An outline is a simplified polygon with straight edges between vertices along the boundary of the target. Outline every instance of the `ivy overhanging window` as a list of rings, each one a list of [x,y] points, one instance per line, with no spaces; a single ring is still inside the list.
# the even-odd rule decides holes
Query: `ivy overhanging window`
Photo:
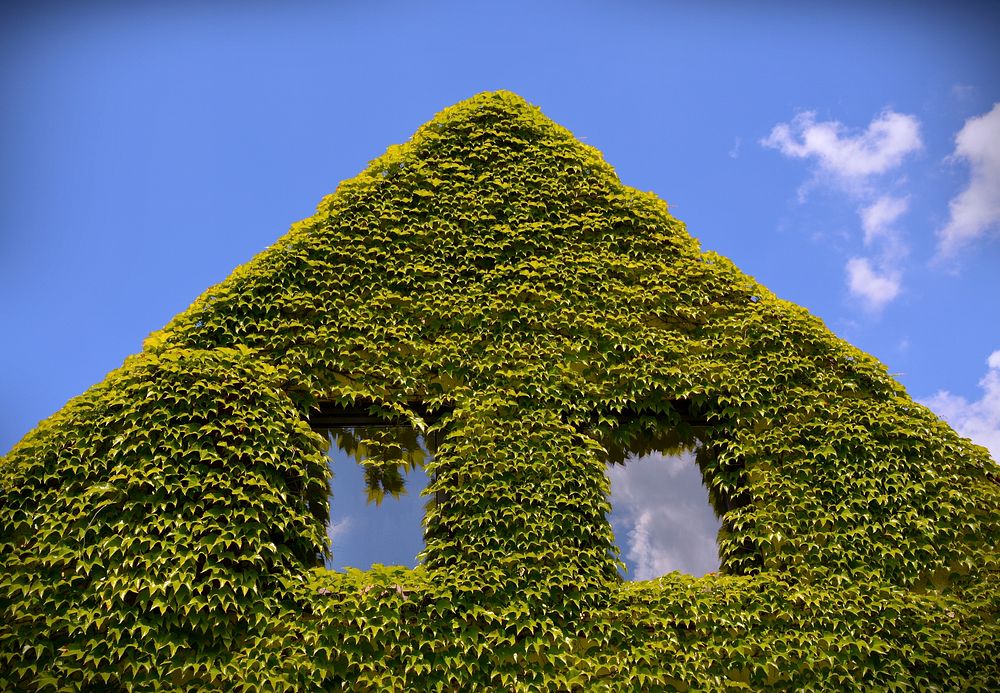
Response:
[[[426,508],[436,500],[424,493],[430,481],[424,467],[433,458],[438,433],[425,434],[398,420],[369,414],[364,410],[338,410],[327,407],[322,415],[313,418],[313,427],[328,438],[330,505],[327,530],[330,554],[325,563],[326,569],[343,570],[349,567],[367,570],[376,564],[414,567],[424,546],[424,517]]]
[[[700,576],[720,570],[720,559],[717,539],[721,526],[721,518],[711,502],[698,459],[706,454],[695,428],[688,426],[670,426],[653,416],[642,416],[620,424],[611,432],[599,437],[605,450],[606,472],[610,482],[610,522],[625,570],[622,577],[629,580],[647,580],[674,571]]]

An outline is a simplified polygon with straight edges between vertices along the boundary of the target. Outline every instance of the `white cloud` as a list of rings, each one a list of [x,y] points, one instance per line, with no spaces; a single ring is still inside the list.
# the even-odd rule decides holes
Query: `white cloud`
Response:
[[[1000,461],[1000,349],[992,353],[987,360],[989,369],[979,383],[984,392],[982,397],[978,400],[970,402],[965,398],[946,391],[941,391],[923,402],[962,435],[987,448],[995,461]]]
[[[1000,231],[1000,101],[988,113],[967,120],[955,138],[956,146],[952,157],[964,159],[969,162],[971,170],[969,186],[949,202],[950,218],[946,226],[939,231],[939,254],[944,257],[954,255],[957,250],[984,235],[991,229]]]
[[[760,141],[763,146],[776,149],[789,157],[816,160],[821,168],[841,179],[856,180],[883,173],[899,166],[907,155],[920,149],[922,144],[919,132],[919,121],[913,116],[886,110],[873,119],[864,132],[852,134],[838,121],[816,122],[814,112],[799,113],[790,123],[778,123],[768,136]]]
[[[898,272],[891,270],[876,270],[868,258],[854,257],[847,261],[846,268],[849,291],[854,295],[862,299],[869,310],[876,312],[880,310],[899,295],[901,287],[901,277]]]
[[[718,570],[719,560],[716,539],[720,524],[708,501],[708,493],[702,484],[701,475],[691,452],[677,456],[651,455],[629,460],[622,466],[613,466],[607,471],[611,482],[612,525],[633,579],[646,580],[677,570],[698,576]]]
[[[889,195],[882,195],[872,204],[859,210],[864,231],[864,241],[867,246],[877,239],[891,238],[894,234],[893,225],[899,217],[906,213],[909,207],[909,197],[896,197]]]
[[[908,245],[894,225],[909,209],[910,197],[878,192],[885,182],[873,181],[875,177],[898,169],[908,155],[921,149],[920,124],[916,117],[887,109],[873,118],[865,130],[852,132],[839,121],[817,122],[815,112],[798,113],[792,121],[775,125],[768,137],[759,141],[762,146],[776,149],[788,157],[815,161],[817,165],[812,181],[799,189],[799,199],[803,202],[808,185],[832,180],[851,197],[864,203],[858,210],[864,232],[864,246],[872,248],[868,257],[853,257],[846,262],[845,271],[850,295],[860,299],[868,311],[876,313],[901,294],[903,261],[908,254]]]

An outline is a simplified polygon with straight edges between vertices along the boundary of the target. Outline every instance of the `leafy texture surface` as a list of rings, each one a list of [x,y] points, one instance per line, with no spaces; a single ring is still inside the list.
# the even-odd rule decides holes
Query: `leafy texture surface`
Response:
[[[315,213],[149,338],[142,352],[31,432],[0,463],[0,689],[420,690],[721,690],[762,688],[993,689],[1000,687],[997,614],[1000,491],[995,463],[908,396],[876,360],[840,340],[803,309],[778,299],[719,255],[704,252],[656,196],[623,186],[601,156],[512,93],[486,93],[447,109],[322,201]],[[440,443],[427,471],[440,500],[428,508],[422,566],[336,573],[323,570],[327,508],[325,442],[306,422],[319,401],[357,407],[426,427],[419,412],[434,412]],[[699,464],[722,520],[720,573],[696,579],[676,573],[638,584],[618,578],[600,442],[647,417],[677,428],[699,426]]]

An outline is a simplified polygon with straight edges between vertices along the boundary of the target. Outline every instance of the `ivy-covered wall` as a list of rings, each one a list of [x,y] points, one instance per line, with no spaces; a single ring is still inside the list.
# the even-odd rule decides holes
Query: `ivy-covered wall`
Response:
[[[512,93],[484,93],[445,110],[322,201],[315,216],[305,220],[147,340],[143,351],[30,433],[0,462],[0,690],[467,690],[1000,689],[998,637],[1000,474],[989,456],[912,400],[875,359],[836,338],[815,316],[778,298],[715,253],[703,252],[661,199],[622,185],[601,156]],[[421,567],[335,573],[322,569],[328,508],[324,441],[306,422],[319,401],[347,406],[373,402],[372,412],[428,426],[420,412],[435,412],[441,443],[428,469],[443,500],[428,510]],[[672,425],[703,423],[701,467],[716,507],[725,511],[719,542],[722,571],[700,578],[674,573],[652,581],[625,584],[618,576],[599,439],[642,414]]]

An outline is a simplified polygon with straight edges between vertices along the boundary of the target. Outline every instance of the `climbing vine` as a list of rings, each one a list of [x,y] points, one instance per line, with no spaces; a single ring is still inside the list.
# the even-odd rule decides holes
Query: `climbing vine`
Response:
[[[623,186],[599,154],[512,93],[484,93],[445,110],[322,201],[316,212],[146,340],[143,351],[31,432],[0,463],[0,688],[18,690],[569,690],[894,689],[997,690],[1000,488],[995,462],[909,397],[878,361],[837,338],[808,311],[780,299],[696,242],[656,196]],[[426,546],[417,569],[386,567],[340,573],[323,570],[327,508],[325,440],[307,424],[321,403],[357,408],[439,434],[428,493],[443,492],[426,515]],[[675,573],[641,583],[621,582],[610,526],[603,444],[629,423],[652,418],[681,432],[697,426],[700,468],[722,517],[719,573],[696,578]],[[373,445],[366,465],[392,469]]]

